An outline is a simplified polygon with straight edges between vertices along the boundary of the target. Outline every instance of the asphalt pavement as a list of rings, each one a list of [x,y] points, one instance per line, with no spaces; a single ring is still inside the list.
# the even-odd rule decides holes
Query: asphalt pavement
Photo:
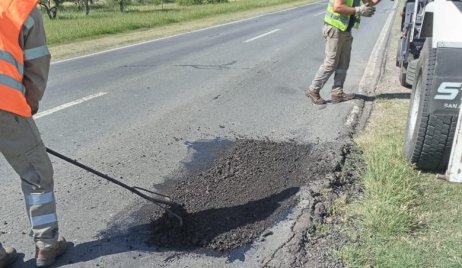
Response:
[[[132,185],[150,188],[173,178],[182,170],[194,151],[191,144],[204,140],[245,138],[293,141],[306,144],[333,141],[349,132],[345,124],[356,102],[313,106],[303,93],[323,60],[324,42],[321,33],[326,5],[325,1],[158,40],[53,63],[46,92],[36,121],[46,145],[68,156]],[[149,216],[137,212],[146,202],[126,191],[51,156],[55,170],[55,187],[61,232],[75,247],[57,264],[72,267],[153,267],[157,266],[185,267],[249,266],[257,266],[258,254],[247,258],[242,254],[235,258],[158,250],[143,243],[141,238],[146,235],[144,226]],[[3,196],[0,211],[0,241],[6,245],[13,245],[23,254],[14,267],[28,267],[32,264],[33,248],[19,180],[4,159],[0,159],[0,190]],[[393,2],[384,1],[378,5],[374,18],[363,18],[360,30],[354,30],[353,52],[345,88],[346,92],[356,92],[375,44],[393,10]],[[331,80],[321,93],[328,100]],[[258,253],[271,252],[271,246]]]

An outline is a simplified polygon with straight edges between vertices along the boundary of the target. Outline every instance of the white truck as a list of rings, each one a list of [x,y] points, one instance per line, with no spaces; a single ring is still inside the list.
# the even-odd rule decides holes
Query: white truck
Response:
[[[418,169],[441,172],[447,169],[451,154],[461,105],[462,93],[462,2],[446,0],[407,0],[404,6],[402,14],[402,37],[399,44],[396,63],[400,70],[400,81],[403,86],[412,87],[412,92],[405,139],[404,152],[406,159],[416,165]]]

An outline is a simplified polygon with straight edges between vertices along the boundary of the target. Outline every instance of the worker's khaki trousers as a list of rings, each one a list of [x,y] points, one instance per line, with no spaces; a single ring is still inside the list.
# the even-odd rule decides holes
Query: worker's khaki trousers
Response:
[[[350,32],[342,31],[335,27],[330,25],[325,25],[323,28],[323,35],[326,41],[325,54],[325,58],[323,63],[317,72],[311,84],[310,89],[319,92],[333,73],[335,72],[334,79],[334,84],[331,90],[338,90],[343,91],[343,87],[346,77],[350,62],[351,50],[353,38]]]
[[[26,118],[6,112],[0,110],[0,151],[9,163],[21,178],[22,186],[26,207],[32,228],[32,233],[37,247],[42,248],[50,247],[56,243],[58,236],[58,225],[57,221],[55,200],[53,190],[54,186],[53,181],[53,169],[40,135],[33,118]]]

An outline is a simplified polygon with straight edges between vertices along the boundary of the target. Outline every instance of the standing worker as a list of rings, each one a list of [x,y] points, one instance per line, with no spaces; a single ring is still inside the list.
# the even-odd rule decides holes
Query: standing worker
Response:
[[[335,72],[334,79],[334,84],[331,93],[331,97],[332,103],[337,103],[353,99],[356,95],[344,93],[343,87],[349,65],[353,38],[351,34],[352,27],[358,28],[361,16],[370,17],[374,14],[375,10],[374,6],[380,2],[380,0],[362,0],[363,4],[360,5],[360,0],[330,0],[328,4],[327,11],[324,20],[323,35],[326,41],[325,54],[325,58],[323,63],[317,72],[311,84],[305,94],[312,100],[314,104],[320,105],[326,103],[319,93],[331,75]]]
[[[36,247],[36,266],[42,267],[51,265],[57,257],[63,254],[66,249],[66,240],[58,234],[58,226],[54,194],[53,169],[44,145],[32,116],[38,109],[38,103],[44,92],[47,82],[50,63],[50,56],[46,43],[46,39],[42,17],[40,12],[37,8],[38,0],[0,0],[0,151],[21,179],[24,197]],[[15,248],[3,247],[0,243],[0,268],[6,267],[15,261],[17,254]]]

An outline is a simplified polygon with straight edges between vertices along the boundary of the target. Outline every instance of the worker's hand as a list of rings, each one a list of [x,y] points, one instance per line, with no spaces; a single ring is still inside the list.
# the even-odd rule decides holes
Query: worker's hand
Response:
[[[375,7],[372,7],[367,4],[362,4],[361,6],[357,7],[355,7],[356,15],[356,16],[360,16],[369,17],[373,16],[375,12]]]

